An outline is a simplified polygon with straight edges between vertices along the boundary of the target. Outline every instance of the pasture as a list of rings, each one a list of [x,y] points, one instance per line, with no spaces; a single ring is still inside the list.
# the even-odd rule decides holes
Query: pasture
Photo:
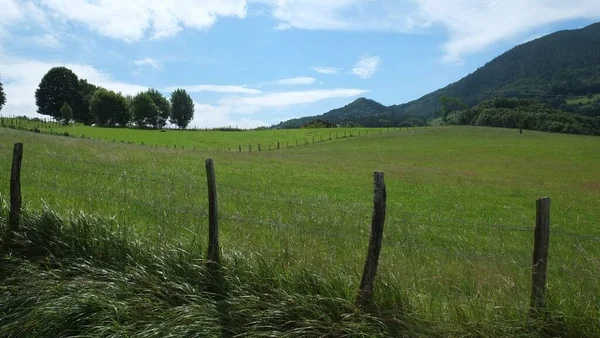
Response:
[[[28,120],[20,120],[12,118],[4,118],[4,124],[8,126],[13,125],[23,129],[31,130],[38,128],[41,133],[67,134],[73,137],[83,137],[108,142],[125,143],[170,148],[183,148],[208,150],[239,151],[258,151],[260,146],[262,151],[277,149],[278,142],[280,148],[299,146],[314,143],[368,135],[372,134],[399,130],[399,128],[363,128],[299,129],[279,130],[275,129],[234,131],[227,132],[216,130],[183,130],[171,129],[161,130],[147,129],[94,127],[81,124],[72,124],[66,126],[56,122],[36,122]]]
[[[366,336],[400,331],[407,335],[473,336],[529,336],[543,333],[526,325],[531,287],[531,256],[536,199],[544,195],[552,198],[550,256],[548,279],[548,334],[600,336],[600,177],[600,138],[525,131],[521,136],[516,130],[472,127],[435,127],[407,129],[350,137],[305,146],[258,152],[216,151],[242,143],[274,142],[327,134],[331,130],[230,132],[165,132],[76,127],[87,136],[110,139],[113,132],[132,144],[53,136],[0,128],[0,195],[7,200],[12,143],[24,142],[23,197],[28,213],[36,214],[45,206],[64,218],[76,219],[79,212],[97,217],[100,223],[127,233],[128,238],[140,238],[147,247],[166,247],[174,243],[191,248],[207,241],[207,206],[204,158],[215,159],[219,200],[221,245],[232,275],[237,271],[236,257],[243,257],[250,264],[262,264],[266,276],[255,275],[254,289],[263,283],[294,294],[326,296],[351,302],[358,286],[368,242],[372,202],[372,172],[379,169],[385,173],[388,206],[379,271],[375,289],[376,319],[359,318],[355,334],[368,327],[387,327]],[[176,133],[178,140],[168,140],[186,148],[148,147]]]
[[[567,104],[573,105],[577,105],[581,104],[582,105],[586,105],[594,102],[598,100],[600,100],[600,94],[593,94],[591,98],[586,95],[587,96],[580,96],[566,99]]]

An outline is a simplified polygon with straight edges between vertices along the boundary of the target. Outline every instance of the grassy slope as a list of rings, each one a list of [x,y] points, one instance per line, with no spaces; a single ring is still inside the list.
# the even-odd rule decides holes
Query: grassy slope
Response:
[[[596,281],[600,269],[598,237],[600,186],[596,169],[600,167],[599,138],[527,132],[522,136],[512,130],[467,127],[425,128],[335,141],[273,152],[233,153],[162,149],[47,136],[0,129],[0,155],[8,160],[12,142],[25,141],[24,197],[32,211],[41,205],[40,198],[63,214],[69,207],[117,219],[108,223],[132,225],[150,242],[165,245],[177,239],[189,244],[205,240],[205,201],[203,159],[212,156],[216,161],[222,217],[221,232],[225,252],[261,253],[274,273],[283,276],[304,268],[339,288],[334,297],[350,300],[357,284],[368,236],[372,170],[384,170],[388,187],[388,212],[377,297],[380,310],[395,314],[400,300],[407,299],[417,318],[433,324],[443,336],[482,332],[486,334],[527,334],[519,331],[528,302],[531,232],[521,230],[532,227],[535,197],[551,195],[553,228],[549,279],[550,305],[554,317],[566,316],[560,329],[581,330],[579,334],[598,335],[599,287]],[[150,171],[155,181],[141,182],[130,176]],[[0,192],[7,192],[7,175],[0,179]],[[565,232],[585,234],[586,238],[569,237]],[[283,290],[298,292],[296,287],[285,286]],[[6,174],[8,161],[0,164]],[[96,175],[81,174],[92,170]]]
[[[225,150],[238,151],[240,145],[243,151],[248,151],[248,145],[252,146],[252,151],[257,151],[260,143],[262,150],[275,149],[278,141],[282,147],[302,145],[306,142],[310,143],[324,141],[331,139],[360,136],[381,132],[394,131],[394,128],[352,128],[318,129],[270,130],[235,132],[181,130],[167,130],[163,132],[156,130],[148,130],[124,128],[112,128],[94,127],[77,124],[69,126],[64,126],[57,123],[38,123],[21,121],[23,128],[28,129],[39,128],[42,133],[63,133],[67,132],[72,136],[80,137],[84,135],[88,138],[119,142],[130,142],[138,145],[143,143],[146,145],[172,148],[177,147],[217,150]],[[16,120],[6,119],[5,124],[16,123]]]
[[[593,102],[600,99],[600,94],[594,94],[592,98],[591,99],[586,95],[587,96],[582,96],[571,98],[570,98],[566,100],[567,104],[574,105],[582,104],[585,105],[591,102]]]

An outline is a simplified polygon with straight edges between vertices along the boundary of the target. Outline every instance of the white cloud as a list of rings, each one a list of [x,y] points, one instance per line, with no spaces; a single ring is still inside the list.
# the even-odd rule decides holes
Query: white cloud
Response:
[[[293,27],[303,29],[315,30],[319,29],[340,30],[387,30],[405,32],[414,28],[415,24],[406,13],[414,9],[411,1],[394,2],[387,0],[295,0],[265,0],[273,6],[272,15],[281,22],[274,29],[288,29]]]
[[[308,104],[334,98],[344,98],[353,97],[364,94],[369,91],[358,89],[331,89],[327,90],[320,90],[298,91],[269,93],[264,95],[243,97],[230,97],[222,99],[218,102],[220,106],[229,107],[230,111],[241,114],[252,114],[265,109],[277,109],[304,104]]]
[[[143,58],[145,59],[141,59],[133,61],[134,64],[141,67],[144,66],[148,66],[155,69],[156,70],[162,70],[163,68],[162,63],[158,61],[151,58]]]
[[[148,88],[144,86],[116,81],[109,75],[89,65],[69,63],[40,61],[31,59],[13,58],[0,55],[0,63],[3,64],[2,77],[5,91],[7,98],[7,102],[1,113],[5,115],[16,115],[39,116],[36,113],[37,108],[35,104],[35,92],[42,78],[52,67],[59,66],[64,66],[72,70],[81,78],[85,78],[90,82],[115,91],[133,95]]]
[[[272,15],[280,22],[278,28],[289,28],[360,31],[364,30],[414,33],[435,26],[440,26],[448,32],[449,38],[442,46],[444,53],[443,62],[458,62],[466,55],[480,51],[496,43],[503,41],[520,41],[535,30],[549,24],[578,19],[598,19],[600,15],[600,1],[594,0],[468,0],[417,0],[405,1],[371,0],[262,0],[270,3],[273,7]]]
[[[221,93],[236,94],[259,94],[263,92],[257,89],[249,88],[243,86],[227,85],[184,85],[182,86],[170,86],[163,89],[163,91],[167,92],[171,92],[177,89],[185,89],[188,93],[211,92]]]
[[[336,68],[330,67],[313,67],[313,70],[321,74],[332,75],[336,74],[340,71]]]
[[[246,14],[246,0],[230,0],[208,1],[184,0],[167,0],[161,1],[149,0],[47,0],[27,1],[0,0],[0,6],[3,10],[0,23],[0,33],[9,29],[11,24],[24,20],[28,17],[35,19],[38,25],[47,25],[45,17],[49,16],[59,23],[72,22],[81,24],[101,35],[129,42],[134,42],[148,36],[155,39],[173,36],[184,28],[206,29],[214,25],[219,17],[233,17],[244,18]]]
[[[302,76],[301,77],[297,77],[278,80],[279,81],[274,81],[273,84],[282,86],[303,85],[315,84],[316,80],[315,78]]]
[[[218,106],[207,104],[202,104],[195,101],[195,110],[194,117],[190,125],[193,126],[197,126],[202,128],[206,127],[210,128],[219,127],[226,127],[251,128],[268,125],[267,123],[261,120],[246,118],[248,117],[235,118],[231,116],[231,107],[227,106]]]
[[[380,57],[376,56],[363,55],[354,65],[352,69],[352,73],[364,79],[372,77],[377,71],[381,62]]]
[[[264,94],[260,90],[237,86],[198,85],[188,87],[190,92],[207,91],[229,94],[240,94],[240,96],[231,96],[222,98],[214,104],[199,103],[195,101],[196,113],[191,125],[212,127],[235,126],[242,128],[250,128],[269,124],[261,119],[251,118],[247,115],[265,111],[285,109],[289,107],[313,103],[334,98],[347,98],[365,94],[367,90],[355,89],[340,89],[297,91],[268,93]],[[1,113],[5,115],[26,115],[32,117],[39,117],[35,103],[35,91],[42,77],[53,67],[64,66],[72,70],[81,78],[85,78],[91,83],[128,95],[134,95],[147,89],[147,86],[123,82],[114,79],[111,75],[91,66],[86,64],[43,61],[32,59],[11,57],[0,53],[0,64],[4,65],[2,76],[7,99],[7,103]],[[176,87],[163,89],[169,92]]]
[[[39,46],[47,48],[51,48],[55,49],[61,47],[62,45],[61,41],[55,36],[51,34],[44,34],[40,35],[37,35],[33,37],[32,38],[33,43]]]

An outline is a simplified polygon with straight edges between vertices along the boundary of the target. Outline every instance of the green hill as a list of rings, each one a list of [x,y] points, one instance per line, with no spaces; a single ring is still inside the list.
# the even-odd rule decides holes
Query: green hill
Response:
[[[350,123],[366,126],[393,126],[425,123],[440,111],[440,97],[445,96],[456,97],[471,107],[485,100],[500,97],[536,98],[564,111],[591,116],[597,115],[600,111],[600,104],[590,105],[580,109],[576,106],[569,107],[564,98],[587,95],[591,93],[600,93],[600,23],[596,23],[581,29],[560,31],[515,47],[494,59],[462,79],[413,101],[399,105],[385,106],[371,100],[361,98],[345,106],[317,116],[342,125]],[[277,127],[294,128],[316,117],[308,117],[284,122]]]

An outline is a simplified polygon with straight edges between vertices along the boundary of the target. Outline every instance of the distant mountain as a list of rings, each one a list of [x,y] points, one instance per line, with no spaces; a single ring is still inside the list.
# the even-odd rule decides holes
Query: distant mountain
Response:
[[[557,97],[561,98],[585,95],[589,93],[600,93],[600,23],[596,23],[581,29],[560,31],[517,46],[494,59],[462,79],[413,101],[399,105],[385,106],[375,101],[361,98],[341,108],[335,109],[321,115],[282,122],[278,127],[293,128],[314,118],[319,118],[340,124],[354,123],[365,126],[385,126],[422,123],[435,116],[440,109],[440,97],[445,96],[456,97],[471,107],[487,99],[500,97],[535,98],[546,100]]]

